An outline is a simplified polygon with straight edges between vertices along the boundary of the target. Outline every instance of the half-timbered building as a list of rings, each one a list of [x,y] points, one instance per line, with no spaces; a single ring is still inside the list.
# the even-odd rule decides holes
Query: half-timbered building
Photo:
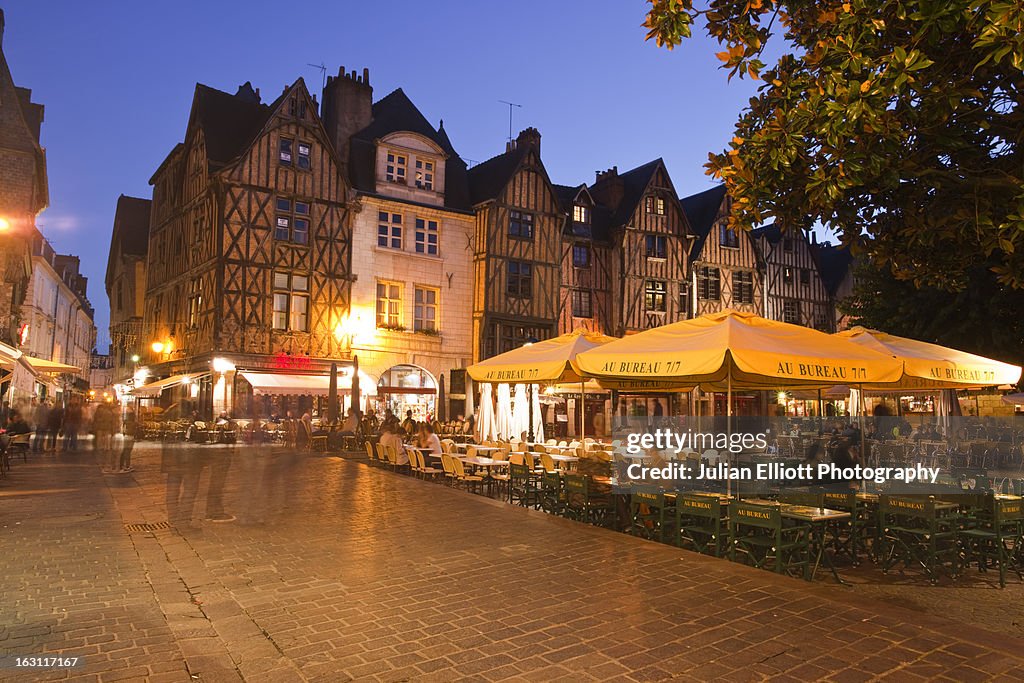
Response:
[[[347,354],[335,330],[349,310],[351,239],[349,186],[342,175],[333,146],[320,121],[317,104],[300,78],[268,105],[247,82],[234,95],[197,84],[183,143],[177,144],[152,177],[153,194],[142,355],[153,377],[182,375],[196,379],[210,373],[213,357],[226,357],[215,377],[192,387],[187,398],[197,399],[201,412],[210,413],[216,398],[245,412],[251,387],[222,368],[233,366],[249,372],[249,377],[272,372],[320,372]],[[229,400],[232,387],[240,393],[236,401]]]
[[[358,357],[361,370],[375,386],[363,389],[374,393],[378,410],[389,408],[400,416],[411,410],[418,421],[438,413],[435,396],[444,376],[453,414],[460,414],[464,408],[463,370],[473,359],[472,327],[473,253],[471,246],[475,231],[475,216],[468,203],[467,167],[454,149],[442,124],[434,128],[400,88],[373,104],[368,69],[359,74],[341,71],[327,80],[323,95],[324,123],[338,150],[347,152],[347,172],[358,198],[353,218],[352,309],[344,331]]]
[[[687,250],[692,239],[686,216],[661,158],[620,174],[616,167],[599,173],[589,193],[610,212],[608,220],[613,243],[611,278],[613,285],[611,296],[614,310],[611,333],[617,336],[660,326],[687,317]]]
[[[508,144],[505,152],[471,168],[468,173],[471,204],[474,208],[476,225],[472,241],[474,270],[473,315],[474,362],[522,345],[531,340],[542,340],[555,335],[559,320],[560,270],[564,219],[556,192],[541,161],[541,135],[536,129],[527,128]]]
[[[833,245],[828,242],[812,243],[811,247],[819,266],[824,286],[828,294],[831,313],[835,322],[835,329],[840,331],[850,327],[850,315],[843,311],[841,304],[853,294],[856,283],[856,261],[848,248],[842,245]]]
[[[109,326],[111,342],[111,360],[115,380],[122,382],[132,377],[137,364],[132,360],[139,352],[144,310],[146,283],[145,272],[149,239],[151,204],[149,199],[131,197],[122,194],[117,200],[105,278],[105,287],[110,311]]]
[[[616,314],[613,296],[613,262],[618,253],[614,248],[610,226],[611,213],[608,208],[595,202],[586,185],[572,186],[556,185],[565,219],[562,235],[559,334],[581,328],[612,335],[616,328]]]
[[[835,323],[830,297],[822,278],[817,259],[807,232],[796,230],[783,231],[775,223],[751,231],[751,235],[758,250],[763,266],[762,289],[764,316],[771,319],[810,327],[827,332],[835,331]]]
[[[729,308],[763,315],[763,302],[761,268],[759,253],[749,232],[730,229],[727,220],[730,209],[730,201],[723,184],[700,193],[683,198],[681,202],[696,238],[690,251],[690,286],[691,318]]]

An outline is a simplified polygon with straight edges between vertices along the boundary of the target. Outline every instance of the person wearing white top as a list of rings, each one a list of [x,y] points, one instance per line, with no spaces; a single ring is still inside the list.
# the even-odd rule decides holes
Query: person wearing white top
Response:
[[[432,427],[429,423],[423,423],[420,428],[418,439],[419,445],[423,448],[429,448],[433,454],[438,455],[442,454],[443,450],[439,438]]]
[[[401,437],[396,433],[391,425],[386,423],[382,428],[382,434],[380,438],[381,445],[386,447],[390,446],[394,448],[396,455],[396,464],[403,465],[409,464],[409,457],[404,445]]]

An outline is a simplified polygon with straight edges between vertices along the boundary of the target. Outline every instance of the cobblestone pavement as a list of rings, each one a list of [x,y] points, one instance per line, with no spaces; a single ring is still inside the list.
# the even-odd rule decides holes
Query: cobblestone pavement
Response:
[[[330,681],[359,680],[729,680],[1019,680],[1024,640],[941,619],[939,610],[907,610],[890,600],[864,599],[865,588],[798,581],[565,520],[333,457],[239,449],[138,448],[135,473],[102,476],[91,455],[35,457],[0,481],[0,529],[4,536],[0,592],[0,656],[42,654],[85,655],[85,668],[27,674],[0,669],[0,679]],[[999,594],[1004,601],[1020,595],[1018,583]]]

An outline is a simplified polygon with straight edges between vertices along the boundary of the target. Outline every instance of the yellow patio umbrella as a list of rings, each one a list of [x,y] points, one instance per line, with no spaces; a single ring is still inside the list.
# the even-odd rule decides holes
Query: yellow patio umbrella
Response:
[[[586,389],[582,385],[585,378],[580,375],[575,364],[577,355],[615,340],[616,338],[583,329],[578,329],[548,340],[528,344],[480,362],[466,369],[472,380],[487,383],[525,383],[531,387],[536,383],[580,383],[581,397]],[[531,406],[529,431],[531,439],[533,434],[533,397],[531,388],[529,402]],[[581,425],[583,412],[581,408]]]
[[[727,388],[809,387],[898,381],[903,373],[903,363],[894,357],[839,337],[801,326],[770,320],[749,313],[728,310],[652,329],[605,344],[577,355],[576,364],[582,373],[600,379],[645,379],[663,383],[694,384],[726,384]]]
[[[1022,371],[1021,367],[935,344],[897,336],[863,327],[856,327],[837,333],[832,336],[845,339],[869,349],[894,356],[904,362],[904,374],[895,384],[864,384],[864,389],[961,389],[972,387],[1016,384],[1020,379]]]
[[[575,368],[576,355],[616,340],[616,338],[578,328],[571,332],[548,340],[532,343],[485,360],[471,366],[467,370],[472,379],[479,382],[500,383],[554,383],[579,382],[583,379]]]

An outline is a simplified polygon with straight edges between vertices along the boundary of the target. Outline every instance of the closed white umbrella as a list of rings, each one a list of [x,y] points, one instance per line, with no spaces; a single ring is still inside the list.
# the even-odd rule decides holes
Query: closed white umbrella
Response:
[[[492,385],[488,384],[482,384],[480,397],[479,414],[476,423],[476,431],[479,442],[494,438],[494,412],[492,392]]]
[[[495,411],[495,430],[497,437],[507,439],[512,435],[511,431],[512,427],[512,406],[510,385],[506,384],[498,384],[496,391],[497,397]]]
[[[519,437],[528,430],[529,414],[529,403],[527,395],[527,389],[525,384],[516,384],[513,399],[513,404],[511,430],[511,436]]]
[[[542,442],[545,440],[543,419],[541,408],[539,387],[533,384],[531,394],[533,399],[532,403],[533,415],[533,424],[534,438],[535,442]]]

